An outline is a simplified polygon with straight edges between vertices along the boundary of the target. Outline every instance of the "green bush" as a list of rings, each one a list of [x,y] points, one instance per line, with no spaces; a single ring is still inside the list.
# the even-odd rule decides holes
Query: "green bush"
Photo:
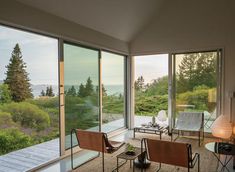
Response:
[[[45,109],[48,108],[59,108],[59,100],[58,96],[56,97],[50,97],[42,98],[32,99],[28,99],[27,102],[38,106],[39,107],[44,109],[45,107]]]
[[[15,122],[12,120],[12,117],[10,113],[6,112],[1,112],[0,110],[0,130],[2,128],[6,128],[14,126],[16,126]]]
[[[155,115],[161,110],[167,110],[168,108],[168,95],[160,95],[158,96],[151,96],[147,97],[147,96],[136,97],[135,104],[135,114],[140,115]]]
[[[202,89],[196,88],[198,89],[194,89],[194,91],[190,91],[183,93],[179,94],[177,98],[177,102],[178,104],[182,104],[195,105],[194,110],[202,110],[200,111],[208,110],[208,93],[209,89],[203,88]]]
[[[50,122],[49,116],[48,113],[45,112],[35,105],[26,102],[22,102],[20,103],[15,103],[5,104],[1,106],[0,107],[0,108],[2,111],[10,113],[14,122],[18,122],[22,125],[20,126],[32,128],[39,130],[42,130],[49,126]]]
[[[27,135],[26,135],[18,130],[19,129],[12,128],[10,129],[8,129],[0,130],[0,155],[8,153],[12,151],[24,148],[30,146],[34,144],[32,139]]]
[[[11,102],[11,93],[9,89],[9,86],[6,84],[0,84],[0,104],[7,103]]]

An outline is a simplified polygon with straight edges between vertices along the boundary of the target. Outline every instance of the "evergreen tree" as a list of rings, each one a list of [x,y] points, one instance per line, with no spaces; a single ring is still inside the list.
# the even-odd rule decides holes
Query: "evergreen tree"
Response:
[[[56,95],[53,93],[53,89],[52,86],[47,86],[46,90],[46,94],[45,95],[49,97],[54,97]]]
[[[85,88],[83,84],[80,84],[78,94],[79,97],[86,97],[86,92]]]
[[[183,60],[182,60],[180,65],[179,66],[178,79],[177,84],[177,92],[180,93],[188,91],[192,91],[195,85],[196,66],[197,57],[196,53],[194,54],[188,54],[184,55]]]
[[[92,79],[91,81],[90,77],[88,77],[85,87],[85,96],[89,96],[93,95],[94,91],[94,87],[92,83]]]
[[[40,94],[40,96],[46,96],[46,94],[44,90],[42,90]]]
[[[32,98],[33,97],[31,87],[28,76],[28,74],[26,71],[26,65],[23,60],[22,57],[21,51],[18,42],[15,46],[11,56],[9,64],[6,66],[7,70],[6,74],[6,78],[4,81],[4,83],[8,85],[11,93],[12,100],[16,102],[20,102],[23,101],[28,98]]]
[[[53,89],[51,85],[49,88],[49,92],[48,96],[50,97],[54,97],[56,95],[53,93]]]
[[[76,96],[77,95],[76,90],[74,86],[70,87],[72,88],[69,88],[66,95],[71,96]]]
[[[212,52],[208,52],[210,53],[196,53],[184,55],[183,60],[182,60],[180,65],[179,66],[179,70],[177,74],[177,93],[183,93],[181,92],[191,91],[196,87],[201,86],[199,85],[204,85],[210,88],[212,88],[216,86],[216,62],[217,64],[216,57],[216,53]]]
[[[45,96],[49,96],[49,87],[47,85],[46,89],[46,93]]]
[[[136,79],[134,86],[135,84],[135,90],[138,91],[144,91],[145,87],[144,80],[143,76],[141,76],[137,78],[137,81]]]

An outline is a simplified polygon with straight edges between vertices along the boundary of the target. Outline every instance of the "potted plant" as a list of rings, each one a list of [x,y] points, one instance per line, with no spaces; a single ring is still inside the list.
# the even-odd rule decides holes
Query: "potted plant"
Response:
[[[127,145],[127,150],[126,154],[129,155],[135,155],[135,147],[129,143]]]

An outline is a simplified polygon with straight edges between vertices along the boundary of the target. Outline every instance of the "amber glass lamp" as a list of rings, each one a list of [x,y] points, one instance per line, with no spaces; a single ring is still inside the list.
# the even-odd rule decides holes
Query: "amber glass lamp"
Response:
[[[232,124],[230,122],[228,117],[224,115],[220,115],[215,121],[212,126],[211,128],[212,132],[212,135],[219,138],[227,140],[228,138],[229,140],[233,132]]]

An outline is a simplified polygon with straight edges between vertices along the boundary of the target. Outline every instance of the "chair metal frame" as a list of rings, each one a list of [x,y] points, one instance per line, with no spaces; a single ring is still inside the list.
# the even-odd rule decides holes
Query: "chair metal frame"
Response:
[[[198,163],[198,172],[200,172],[200,154],[196,153],[195,153],[193,158],[192,156],[192,149],[191,144],[186,144],[187,146],[188,165],[187,166],[188,172],[190,172],[190,168],[194,168],[195,164]],[[146,153],[146,156],[149,161],[151,161],[151,160],[149,156],[149,152],[147,142],[148,138],[143,138],[141,141],[141,151],[142,153]],[[168,142],[168,144],[174,144],[174,142],[170,142],[166,141],[158,140],[149,139],[149,140],[161,142]],[[159,162],[159,166],[156,171],[156,172],[160,171],[161,167],[161,163],[163,162]],[[143,172],[143,168],[141,168],[141,172]],[[169,164],[172,165],[176,165],[174,164]],[[184,144],[183,142],[182,144]]]
[[[114,147],[109,143],[108,138],[106,133],[101,132],[97,132],[97,134],[102,134],[102,144],[101,142],[102,149],[98,154],[98,156],[96,156],[90,159],[84,163],[81,164],[75,167],[74,168],[73,159],[74,159],[73,156],[73,148],[76,146],[73,146],[73,134],[75,134],[78,142],[78,146],[80,146],[79,139],[77,135],[77,130],[80,130],[78,129],[72,129],[71,132],[71,166],[72,170],[76,169],[82,165],[100,156],[100,152],[101,153],[102,159],[102,170],[103,172],[105,171],[104,164],[104,155],[105,151],[107,153],[112,153],[116,151],[126,143],[122,142],[120,142],[120,146],[115,150],[113,152],[109,152],[109,150],[107,148],[116,148]],[[93,150],[96,151],[98,150]],[[92,150],[91,148],[90,150]],[[106,150],[105,148],[106,147]]]
[[[201,131],[202,133],[202,143],[204,140],[204,113],[199,113],[203,115],[202,116],[201,126],[199,130],[200,131],[190,130],[191,129],[186,130],[176,129],[173,127],[171,130],[171,141],[176,141],[180,136],[180,132],[198,132],[198,144],[200,148],[201,144]],[[174,139],[173,140],[174,134],[175,131],[177,131],[177,137]],[[185,113],[191,113],[189,112],[182,112]]]

